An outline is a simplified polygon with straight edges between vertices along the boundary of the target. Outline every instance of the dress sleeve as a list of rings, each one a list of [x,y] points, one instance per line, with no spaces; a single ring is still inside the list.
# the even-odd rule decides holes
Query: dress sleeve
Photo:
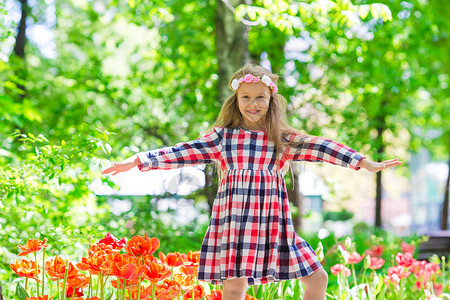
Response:
[[[137,153],[142,165],[138,165],[139,171],[146,171],[158,169],[174,169],[199,164],[205,164],[210,163],[219,159],[221,150],[221,143],[223,136],[223,127],[214,127],[213,131],[193,141],[179,143],[172,147],[167,147],[150,151]]]
[[[318,136],[304,136],[296,134],[291,134],[286,137],[290,142],[290,146],[286,147],[284,156],[285,155],[288,160],[299,161],[325,162],[350,168],[354,170],[360,170],[359,163],[367,157],[349,147],[333,140]]]

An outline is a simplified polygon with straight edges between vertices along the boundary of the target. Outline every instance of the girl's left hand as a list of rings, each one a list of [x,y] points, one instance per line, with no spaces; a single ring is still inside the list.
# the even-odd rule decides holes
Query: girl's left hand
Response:
[[[359,166],[366,169],[371,172],[376,172],[389,168],[398,166],[404,163],[398,159],[400,158],[396,158],[394,159],[388,160],[380,162],[374,162],[367,159],[364,159],[361,161]]]

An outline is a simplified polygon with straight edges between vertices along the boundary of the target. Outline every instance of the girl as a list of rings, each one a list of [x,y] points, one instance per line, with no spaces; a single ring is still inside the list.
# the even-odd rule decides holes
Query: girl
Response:
[[[104,170],[103,174],[124,172],[136,166],[142,171],[177,168],[196,164],[217,163],[219,168],[220,184],[215,200],[208,229],[202,243],[198,279],[214,284],[223,284],[223,300],[244,300],[247,285],[273,282],[299,278],[305,285],[304,300],[324,300],[328,277],[311,246],[295,233],[292,220],[283,175],[287,172],[290,161],[326,162],[357,170],[363,168],[375,172],[402,164],[397,158],[381,162],[370,161],[363,155],[345,145],[322,137],[306,135],[288,125],[285,112],[286,100],[277,93],[277,76],[263,67],[247,65],[235,73],[229,84],[234,92],[224,103],[215,125],[207,134],[193,141],[180,143],[174,146],[141,153]]]

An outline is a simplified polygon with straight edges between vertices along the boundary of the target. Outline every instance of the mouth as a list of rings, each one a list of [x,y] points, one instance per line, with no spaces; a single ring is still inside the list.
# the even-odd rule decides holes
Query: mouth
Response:
[[[247,110],[247,113],[252,114],[254,115],[259,113],[261,111],[259,110]]]

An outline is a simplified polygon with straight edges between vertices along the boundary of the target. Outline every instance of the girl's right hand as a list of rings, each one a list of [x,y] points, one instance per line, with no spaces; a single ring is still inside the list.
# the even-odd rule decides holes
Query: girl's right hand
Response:
[[[140,164],[139,158],[137,157],[132,161],[129,159],[119,163],[114,163],[114,165],[110,167],[109,167],[102,171],[102,174],[106,174],[113,173],[112,175],[115,175],[119,173],[128,171],[136,166]]]

